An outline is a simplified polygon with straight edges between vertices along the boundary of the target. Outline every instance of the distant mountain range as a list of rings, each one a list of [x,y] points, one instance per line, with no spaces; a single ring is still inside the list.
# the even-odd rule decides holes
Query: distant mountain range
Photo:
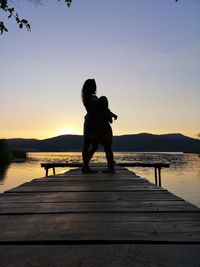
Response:
[[[113,141],[113,151],[119,151],[152,152],[195,152],[200,151],[200,140],[188,137],[178,133],[157,135],[153,134],[143,133],[138,134],[132,134],[128,135],[114,136]],[[83,143],[83,135],[62,135],[59,136],[42,140],[34,139],[14,138],[16,139],[7,139],[9,145],[11,149],[16,149],[25,150],[31,152],[35,151],[42,152],[48,152],[77,151],[81,151]]]

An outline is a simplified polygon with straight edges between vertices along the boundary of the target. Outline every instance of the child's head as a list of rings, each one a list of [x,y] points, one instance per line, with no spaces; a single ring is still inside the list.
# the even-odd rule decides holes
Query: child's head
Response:
[[[108,109],[108,104],[109,106],[108,101],[107,97],[103,96],[101,96],[98,100],[99,109],[102,110]]]

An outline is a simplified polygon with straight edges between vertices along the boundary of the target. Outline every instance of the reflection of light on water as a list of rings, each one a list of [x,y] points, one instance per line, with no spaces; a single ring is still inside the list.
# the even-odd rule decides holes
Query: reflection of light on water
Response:
[[[155,161],[170,162],[170,168],[162,168],[162,186],[166,189],[187,200],[199,206],[200,208],[200,158],[194,154],[172,153],[148,153],[118,152],[114,153],[116,162],[123,161],[127,162],[134,161],[141,161],[148,162]],[[30,181],[35,178],[40,178],[45,176],[44,169],[39,166],[43,162],[82,162],[82,157],[80,152],[50,152],[46,153],[28,153],[28,160],[24,163],[12,163],[1,180],[0,187],[1,192],[17,186],[23,183]],[[154,184],[154,168],[129,168],[138,175],[147,179]],[[93,163],[106,163],[105,154],[102,152],[96,152],[92,160]],[[70,169],[68,168],[56,168],[56,173],[62,173]]]
[[[81,153],[79,152],[48,152],[44,153],[29,153],[29,161],[36,162],[34,161],[45,162],[69,162],[76,161],[80,162],[82,159]]]
[[[162,175],[162,187],[166,189],[184,199],[200,207],[200,160],[197,155],[193,154],[175,154],[173,155],[165,155],[163,158],[160,154],[160,162],[163,159],[167,160],[170,164],[170,168],[162,168],[161,177]],[[130,168],[130,170],[135,171],[139,176],[147,178],[150,182],[154,183],[155,179],[154,174],[154,170],[149,168]]]

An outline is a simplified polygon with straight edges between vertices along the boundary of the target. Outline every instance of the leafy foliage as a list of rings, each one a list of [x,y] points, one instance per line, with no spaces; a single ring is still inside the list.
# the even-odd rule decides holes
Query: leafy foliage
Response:
[[[8,14],[8,19],[12,18],[13,17],[18,25],[20,29],[21,29],[25,27],[28,31],[31,31],[31,27],[27,20],[23,19],[20,19],[18,15],[15,11],[15,8],[8,5],[9,2],[13,4],[14,2],[14,0],[0,0],[0,11],[2,10]],[[3,32],[8,32],[8,30],[3,21],[0,21],[0,34],[5,33]],[[63,1],[67,4],[68,7],[70,7],[72,3],[72,0],[62,0]],[[41,4],[42,0],[30,0],[28,1],[33,1]],[[61,0],[56,0],[60,2]],[[174,0],[177,2],[178,2],[178,0]]]
[[[65,0],[65,4],[66,3],[68,7],[70,7],[72,3],[72,0]],[[61,0],[57,0],[59,1]]]
[[[18,15],[15,11],[14,7],[12,7],[8,6],[8,0],[0,0],[0,9],[8,14],[8,17],[9,19],[13,17],[14,18],[15,18],[17,25],[18,23],[19,28],[23,28],[24,27],[28,29],[30,32],[31,28],[30,25],[27,20],[23,19],[20,19]],[[4,32],[8,32],[8,30],[5,25],[3,21],[0,21],[0,33],[2,34]]]
[[[31,31],[31,27],[27,20],[25,19],[20,19],[20,18],[17,12],[15,12],[15,8],[11,6],[9,6],[9,3],[12,3],[12,5],[14,1],[4,0],[0,0],[0,11],[6,12],[8,16],[8,19],[13,18],[14,18],[20,29],[25,28],[29,31]],[[8,30],[3,21],[0,21],[0,33],[3,34],[4,32],[8,32]],[[68,7],[70,7],[72,3],[72,0],[64,0]],[[38,3],[41,3],[41,1],[39,0],[32,0]],[[57,0],[60,1],[62,0]]]

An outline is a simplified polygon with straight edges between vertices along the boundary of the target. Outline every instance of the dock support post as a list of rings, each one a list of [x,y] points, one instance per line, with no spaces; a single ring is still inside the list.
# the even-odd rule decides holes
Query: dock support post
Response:
[[[159,182],[159,186],[161,186],[161,167],[158,167],[158,172]]]
[[[155,167],[155,185],[161,186],[161,167]]]
[[[46,177],[48,177],[48,167],[45,168],[46,173]]]
[[[53,174],[55,175],[56,174],[55,171],[55,167],[53,167]]]
[[[155,185],[157,185],[157,167],[154,168],[155,172]]]

